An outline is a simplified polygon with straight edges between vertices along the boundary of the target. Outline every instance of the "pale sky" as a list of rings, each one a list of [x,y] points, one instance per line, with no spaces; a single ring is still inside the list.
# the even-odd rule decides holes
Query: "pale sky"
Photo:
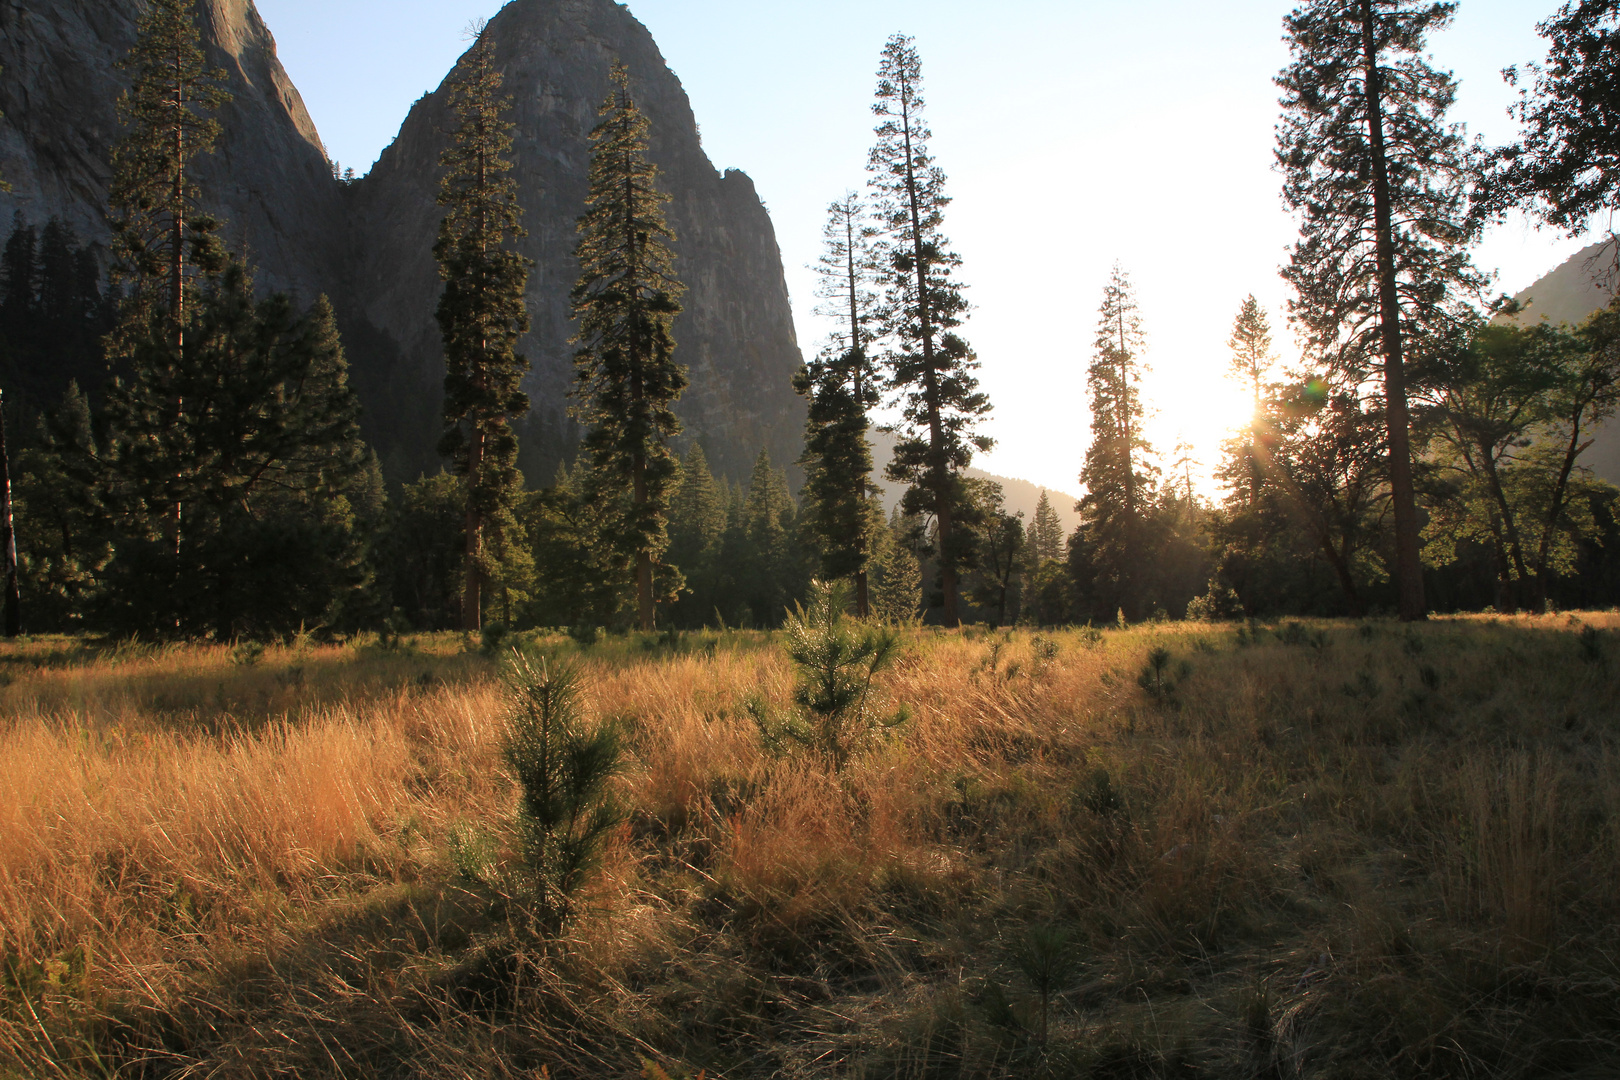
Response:
[[[1075,494],[1086,441],[1085,375],[1103,283],[1116,260],[1135,280],[1149,339],[1151,431],[1162,454],[1185,436],[1205,463],[1213,463],[1223,431],[1244,421],[1242,398],[1223,378],[1231,322],[1250,291],[1270,310],[1281,347],[1292,350],[1279,267],[1296,230],[1281,204],[1272,154],[1277,92],[1271,80],[1287,60],[1280,22],[1293,4],[1266,0],[1149,0],[1105,4],[1084,0],[817,0],[629,0],[688,92],[713,164],[748,172],[773,216],[803,349],[812,354],[825,332],[813,315],[812,273],[827,203],[865,182],[874,72],[889,34],[913,34],[921,55],[936,157],[949,176],[946,231],[960,253],[974,311],[964,334],[977,351],[995,412],[985,428],[999,446],[974,464]],[[466,44],[461,33],[470,20],[495,15],[501,0],[256,0],[333,158],[363,173],[394,136],[412,102],[438,85]],[[1546,55],[1533,25],[1555,11],[1559,0],[1462,0],[1455,25],[1430,41],[1434,61],[1457,74],[1462,85],[1453,118],[1492,144],[1514,136],[1501,69]],[[1505,292],[1519,291],[1584,244],[1516,221],[1489,234],[1476,256]]]

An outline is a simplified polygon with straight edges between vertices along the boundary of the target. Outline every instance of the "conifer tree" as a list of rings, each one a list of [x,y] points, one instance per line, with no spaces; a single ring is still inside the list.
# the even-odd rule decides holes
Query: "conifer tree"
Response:
[[[613,88],[600,112],[601,120],[591,133],[590,190],[576,250],[582,273],[571,294],[573,316],[578,320],[575,415],[591,427],[583,443],[591,461],[593,491],[621,507],[611,540],[620,557],[634,569],[637,621],[643,632],[654,629],[656,569],[667,547],[667,507],[679,464],[667,444],[681,429],[672,407],[688,383],[685,369],[674,360],[675,343],[671,330],[683,288],[674,273],[673,235],[665,220],[663,206],[670,198],[657,187],[657,168],[646,158],[648,121],[635,104],[626,67],[616,62],[610,76]],[[669,574],[658,591],[668,595],[680,586]]]
[[[895,343],[886,356],[890,387],[898,392],[904,422],[887,474],[893,480],[911,485],[905,497],[906,511],[934,518],[944,622],[948,627],[960,624],[959,587],[961,573],[973,563],[972,534],[957,525],[974,512],[961,487],[960,474],[970,463],[974,450],[988,451],[993,441],[974,432],[975,425],[992,407],[973,374],[978,359],[957,331],[969,307],[954,274],[962,262],[941,232],[946,205],[945,176],[928,151],[930,131],[925,121],[919,57],[911,38],[897,34],[888,41],[882,56],[873,111],[880,120],[868,164],[877,217],[885,229],[877,249],[886,284],[884,332]]]
[[[1028,547],[1033,564],[1037,567],[1049,562],[1062,558],[1065,538],[1061,520],[1052,506],[1047,492],[1043,489],[1040,493],[1034,515],[1028,526]]]
[[[445,172],[437,202],[446,209],[434,251],[445,285],[437,310],[446,358],[444,413],[446,429],[438,447],[466,482],[465,558],[461,611],[463,630],[480,629],[483,585],[501,571],[499,551],[523,545],[515,512],[523,481],[517,469],[517,440],[510,421],[527,413],[530,402],[519,386],[530,365],[515,349],[530,325],[524,299],[530,261],[506,245],[525,234],[509,159],[513,126],[504,116],[511,99],[500,95],[502,76],[496,62],[494,40],[481,28],[475,43],[458,64],[450,89],[450,102],[459,124],[439,161]]]
[[[817,313],[841,320],[826,349],[795,376],[795,390],[809,399],[805,452],[801,462],[805,469],[805,520],[820,549],[822,574],[829,579],[854,577],[857,616],[866,618],[870,611],[868,572],[871,518],[866,505],[877,489],[870,478],[873,462],[867,437],[868,410],[878,403],[878,375],[870,355],[877,297],[872,289],[871,229],[858,196],[852,192],[830,206],[818,272],[817,296],[824,301]]]
[[[671,500],[668,559],[686,579],[687,590],[675,604],[677,616],[682,625],[702,625],[718,605],[718,589],[721,576],[721,549],[727,527],[728,495],[726,488],[714,479],[701,444],[693,441],[682,464],[680,483]]]
[[[1091,401],[1091,442],[1080,479],[1087,491],[1078,507],[1091,523],[1105,522],[1107,528],[1130,533],[1138,525],[1151,495],[1156,470],[1146,461],[1152,450],[1143,433],[1144,409],[1141,394],[1145,340],[1134,292],[1126,272],[1116,264],[1104,292],[1088,379]]]
[[[162,311],[177,348],[183,343],[187,296],[199,276],[221,272],[226,260],[218,219],[198,209],[198,192],[187,168],[198,154],[211,153],[222,128],[211,114],[231,99],[222,70],[208,68],[193,16],[194,0],[150,0],[138,22],[136,43],[121,66],[133,76],[133,85],[118,101],[118,117],[126,130],[113,149],[109,196],[113,234],[114,276],[127,290],[125,334],[144,334],[154,311]],[[120,351],[125,357],[132,346],[127,340]]]
[[[283,293],[256,302],[249,272],[235,262],[197,294],[187,316],[184,347],[177,351],[160,331],[168,320],[155,317],[133,354],[134,375],[109,388],[106,419],[112,442],[102,461],[120,542],[112,568],[118,620],[149,627],[155,614],[184,633],[275,632],[324,617],[332,597],[359,584],[353,499],[368,458],[358,435],[359,405],[349,384],[334,314],[323,296],[302,316]],[[188,526],[182,543],[158,542],[172,507],[186,507]],[[171,580],[157,570],[164,561],[179,570]],[[187,402],[177,419],[171,408],[175,401]]]
[[[1494,214],[1516,204],[1534,212],[1550,224],[1579,236],[1595,215],[1606,211],[1612,216],[1620,207],[1620,5],[1614,0],[1569,0],[1536,28],[1550,44],[1546,65],[1531,64],[1532,85],[1523,91],[1513,111],[1524,127],[1519,141],[1494,153],[1496,167],[1479,195],[1483,209]],[[1503,75],[1515,86],[1520,81],[1517,68],[1508,68]],[[1620,248],[1611,247],[1611,255],[1620,262]]]
[[[1290,310],[1308,334],[1308,349],[1357,384],[1377,373],[1388,432],[1389,470],[1400,616],[1411,621],[1426,614],[1411,453],[1407,369],[1435,341],[1456,335],[1465,294],[1478,292],[1485,282],[1469,261],[1468,245],[1478,232],[1467,216],[1465,185],[1470,167],[1461,131],[1444,120],[1455,97],[1455,80],[1427,63],[1426,36],[1450,22],[1456,4],[1408,0],[1311,0],[1284,19],[1293,58],[1276,80],[1283,93],[1276,156],[1285,175],[1284,200],[1301,218],[1302,235],[1283,274],[1298,294]]]
[[[1242,468],[1248,479],[1248,501],[1251,508],[1259,502],[1262,479],[1257,444],[1263,407],[1263,382],[1275,360],[1270,327],[1266,312],[1251,293],[1243,303],[1235,320],[1229,343],[1231,354],[1229,377],[1251,391],[1253,404],[1248,433],[1242,449]]]

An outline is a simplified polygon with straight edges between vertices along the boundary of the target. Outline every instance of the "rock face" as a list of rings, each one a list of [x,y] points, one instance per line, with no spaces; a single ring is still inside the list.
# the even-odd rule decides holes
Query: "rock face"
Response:
[[[703,152],[689,102],[646,29],[613,0],[514,0],[490,23],[517,127],[514,154],[528,236],[521,248],[535,263],[528,292],[533,330],[520,346],[535,368],[526,384],[535,408],[520,429],[530,483],[547,483],[580,434],[565,415],[572,368],[567,296],[577,274],[574,228],[587,192],[588,142],[615,58],[627,63],[638,102],[652,121],[651,151],[667,193],[686,311],[675,324],[679,360],[690,368],[691,384],[678,408],[689,437],[701,440],[716,470],[743,479],[761,447],[781,466],[798,456],[804,411],[789,382],[800,360],[774,229],[749,179],[740,172],[717,173]],[[289,290],[305,301],[324,291],[336,306],[365,412],[364,430],[394,480],[436,469],[443,362],[434,311],[441,288],[432,254],[438,223],[439,158],[451,120],[443,88],[419,101],[369,177],[348,185],[336,182],[312,121],[276,58],[274,41],[250,0],[199,0],[200,24],[212,63],[226,70],[235,100],[219,114],[224,130],[217,154],[199,161],[196,175],[210,208],[226,219],[232,248],[248,250],[263,287]],[[17,211],[35,225],[54,215],[71,223],[83,239],[104,242],[108,152],[119,131],[113,104],[128,81],[116,66],[134,41],[137,0],[0,0],[0,168],[14,191],[0,198],[0,227]]]
[[[521,430],[524,468],[532,482],[548,482],[556,462],[577,440],[564,398],[573,376],[568,294],[577,276],[575,225],[587,198],[588,134],[609,91],[608,73],[616,58],[629,67],[634,95],[651,122],[650,153],[671,200],[666,211],[676,238],[677,272],[688,289],[676,327],[677,359],[690,368],[690,385],[678,407],[689,437],[701,440],[715,470],[742,479],[762,447],[778,465],[793,461],[801,444],[803,411],[789,381],[800,360],[774,229],[747,175],[732,170],[720,175],[704,154],[688,99],[645,28],[613,0],[514,0],[489,24],[516,128],[513,153],[528,235],[519,248],[535,262],[527,295],[533,330],[520,346],[534,366],[527,385],[535,410]],[[396,139],[367,177],[350,188],[353,228],[349,342],[361,391],[401,419],[408,438],[391,442],[378,436],[388,472],[399,477],[432,467],[443,360],[433,311],[442,287],[431,252],[442,212],[435,202],[441,170],[437,162],[454,122],[444,86],[416,103]]]
[[[306,300],[334,288],[342,218],[341,194],[310,116],[276,57],[274,41],[250,0],[201,0],[199,23],[211,64],[225,71],[233,101],[218,114],[224,131],[214,155],[197,159],[196,174],[207,207],[227,219],[226,238],[233,250],[246,251],[265,288],[286,290]],[[105,243],[110,234],[103,216],[109,174],[109,152],[120,131],[114,104],[129,81],[117,66],[134,41],[138,5],[135,0],[0,0],[0,154],[0,171],[12,186],[11,194],[0,193],[0,226],[8,229],[14,212],[36,226],[55,216],[70,224],[84,241]]]

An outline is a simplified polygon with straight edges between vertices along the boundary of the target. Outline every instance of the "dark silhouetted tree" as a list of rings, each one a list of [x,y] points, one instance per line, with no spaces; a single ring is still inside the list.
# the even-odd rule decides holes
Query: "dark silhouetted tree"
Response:
[[[946,626],[958,625],[960,575],[973,564],[973,535],[958,526],[973,509],[959,481],[975,450],[989,450],[993,441],[974,432],[977,423],[991,408],[974,375],[978,359],[957,331],[969,307],[954,274],[962,262],[941,232],[946,205],[945,176],[929,152],[930,131],[924,119],[920,61],[911,38],[895,34],[883,50],[873,111],[880,118],[869,163],[876,215],[884,230],[877,248],[886,286],[884,333],[894,344],[886,355],[890,386],[898,392],[903,420],[888,475],[893,480],[911,485],[905,496],[906,512],[932,516],[943,617]]]
[[[828,579],[853,578],[856,613],[863,618],[870,614],[868,564],[871,549],[869,502],[877,490],[871,480],[872,454],[867,438],[868,410],[879,402],[879,378],[870,354],[877,298],[872,288],[873,264],[869,241],[875,232],[866,223],[863,205],[853,192],[831,205],[824,233],[824,249],[818,265],[818,313],[840,320],[840,326],[822,353],[795,375],[794,388],[809,400],[805,450],[804,521],[820,554],[821,572]]]
[[[654,629],[656,601],[678,593],[679,574],[654,574],[668,544],[666,515],[679,464],[667,444],[681,429],[672,407],[687,384],[686,370],[674,360],[675,343],[671,330],[683,288],[674,273],[673,237],[662,210],[669,197],[657,187],[657,168],[646,158],[648,123],[631,96],[628,70],[616,63],[611,76],[613,88],[600,113],[602,120],[591,132],[590,192],[577,250],[582,273],[572,293],[573,314],[579,323],[575,415],[590,427],[583,443],[591,461],[593,493],[621,508],[612,530],[613,547],[634,572],[638,624],[644,632]]]
[[[1428,35],[1449,23],[1456,5],[1405,0],[1313,0],[1284,19],[1292,60],[1276,80],[1283,93],[1276,156],[1285,176],[1284,201],[1299,216],[1302,232],[1283,275],[1297,291],[1291,312],[1308,336],[1307,350],[1347,376],[1340,384],[1355,387],[1376,374],[1385,411],[1400,617],[1414,621],[1426,615],[1410,437],[1408,367],[1457,333],[1467,298],[1484,286],[1467,250],[1478,229],[1468,219],[1466,185],[1471,167],[1461,130],[1444,122],[1456,94],[1453,78],[1431,66],[1424,54]]]
[[[438,447],[465,480],[465,553],[461,609],[461,628],[475,631],[481,626],[484,583],[508,577],[502,554],[525,546],[515,513],[523,483],[517,468],[518,444],[510,422],[528,411],[529,401],[519,386],[530,365],[515,349],[530,325],[524,299],[530,261],[506,245],[525,234],[509,159],[513,125],[503,116],[511,101],[500,94],[502,81],[491,36],[482,28],[472,48],[461,58],[451,80],[450,103],[459,123],[439,162],[445,170],[437,202],[446,209],[434,250],[445,285],[437,311],[446,359],[444,414],[446,429]]]

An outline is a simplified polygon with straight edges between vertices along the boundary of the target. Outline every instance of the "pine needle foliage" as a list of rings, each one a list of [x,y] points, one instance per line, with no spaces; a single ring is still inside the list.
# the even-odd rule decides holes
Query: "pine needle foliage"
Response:
[[[969,345],[957,332],[969,308],[960,283],[953,277],[962,260],[942,232],[946,176],[929,153],[920,59],[911,38],[896,34],[883,50],[873,111],[879,119],[868,165],[875,213],[884,230],[877,246],[885,284],[883,332],[894,344],[885,355],[890,388],[898,394],[902,415],[899,438],[887,473],[891,480],[909,484],[905,511],[934,517],[944,621],[949,627],[960,623],[959,586],[962,571],[972,566],[972,533],[959,527],[959,518],[971,513],[959,479],[975,451],[989,451],[992,440],[975,432],[976,423],[992,408],[973,373],[979,362]]]
[[[172,336],[184,326],[186,300],[199,275],[220,273],[227,262],[217,218],[200,210],[199,193],[187,168],[198,154],[211,153],[222,129],[211,114],[231,100],[222,70],[209,68],[193,16],[194,0],[149,0],[137,24],[137,41],[120,66],[133,77],[133,86],[119,98],[117,114],[126,131],[112,149],[109,197],[114,279],[125,286],[129,314],[125,324],[134,334],[142,333],[153,309],[167,312]]]
[[[877,297],[872,287],[873,259],[870,242],[875,232],[867,223],[860,198],[853,191],[829,206],[822,255],[818,264],[817,296],[825,302],[818,312],[841,320],[826,349],[795,375],[794,389],[809,400],[804,454],[800,462],[806,472],[804,519],[820,553],[822,575],[831,578],[854,578],[856,614],[864,619],[870,612],[869,571],[873,519],[866,509],[877,490],[871,479],[873,460],[867,436],[870,409],[879,404],[880,377],[870,354]]]
[[[1249,508],[1253,508],[1259,501],[1262,478],[1257,441],[1260,435],[1260,422],[1264,406],[1263,383],[1275,362],[1270,324],[1266,312],[1251,293],[1240,306],[1228,344],[1231,352],[1229,378],[1251,391],[1253,404],[1249,433],[1239,452],[1240,460],[1230,479],[1237,483],[1246,483]]]
[[[168,336],[168,314],[153,311],[133,353],[134,375],[109,387],[105,419],[111,442],[99,466],[120,549],[111,570],[130,609],[121,617],[137,626],[164,625],[186,634],[279,633],[306,617],[320,617],[325,604],[299,596],[318,578],[358,578],[348,495],[369,460],[358,430],[359,404],[350,385],[333,311],[323,296],[303,315],[283,293],[256,301],[250,274],[234,261],[198,295],[184,326],[184,345],[177,350]],[[259,580],[273,564],[284,572],[278,583]],[[177,518],[187,522],[183,537],[170,532]],[[276,550],[276,557],[253,552],[259,543]]]
[[[578,258],[582,272],[571,294],[572,312],[578,322],[574,416],[590,427],[583,444],[592,466],[591,483],[594,495],[621,508],[609,539],[619,558],[634,568],[638,623],[644,632],[654,628],[656,602],[679,589],[678,575],[654,573],[668,545],[667,516],[680,465],[668,443],[682,429],[672,407],[688,384],[686,369],[675,361],[672,327],[684,288],[674,273],[673,237],[663,210],[670,197],[657,187],[658,168],[647,158],[649,121],[634,102],[627,67],[616,62],[610,76],[613,88],[600,111],[601,120],[592,131],[587,211],[579,220]]]
[[[1546,64],[1529,64],[1530,86],[1523,90],[1513,111],[1524,127],[1519,142],[1495,152],[1495,170],[1479,195],[1486,211],[1497,214],[1516,204],[1531,209],[1550,224],[1578,236],[1598,213],[1620,209],[1620,62],[1620,6],[1612,0],[1570,0],[1536,28],[1549,44]],[[1519,85],[1520,75],[1515,67],[1503,72],[1511,84]]]
[[[512,703],[503,751],[520,789],[517,823],[524,861],[543,922],[557,929],[577,910],[577,893],[599,866],[603,850],[625,815],[613,794],[612,781],[622,769],[623,754],[618,732],[609,724],[588,725],[583,715],[581,670],[567,662],[513,652],[504,672]]]
[[[842,772],[854,755],[884,732],[903,724],[909,717],[908,709],[887,710],[882,695],[873,685],[876,676],[893,665],[901,655],[901,637],[895,629],[847,617],[853,594],[849,581],[811,583],[807,604],[798,606],[785,622],[786,651],[798,672],[792,698],[795,709],[789,716],[775,717],[756,699],[749,707],[768,747],[779,749],[791,742],[819,754],[835,772]]]
[[[1409,363],[1419,365],[1468,321],[1467,298],[1482,289],[1486,280],[1472,265],[1469,249],[1479,227],[1469,220],[1466,187],[1473,167],[1461,129],[1444,121],[1457,93],[1454,78],[1432,66],[1425,54],[1427,35],[1449,24],[1456,4],[1404,0],[1313,0],[1284,19],[1292,59],[1276,80],[1283,93],[1275,157],[1284,176],[1284,202],[1300,217],[1302,233],[1282,274],[1297,294],[1289,309],[1306,337],[1307,352],[1358,382],[1377,379],[1387,423],[1400,614],[1407,621],[1425,617],[1407,399]]]
[[[1088,368],[1092,437],[1080,479],[1087,492],[1079,506],[1089,521],[1129,532],[1135,528],[1152,493],[1154,471],[1145,459],[1152,452],[1143,430],[1144,409],[1141,388],[1146,368],[1143,357],[1146,345],[1137,301],[1128,275],[1117,263],[1104,290],[1092,360]]]
[[[500,571],[498,551],[521,540],[515,510],[523,487],[517,467],[517,438],[510,421],[528,412],[529,400],[519,387],[530,364],[515,348],[530,326],[524,298],[530,261],[507,245],[525,235],[510,159],[513,125],[505,116],[511,98],[500,95],[502,80],[491,35],[484,29],[458,65],[450,86],[450,103],[459,123],[439,161],[444,172],[437,203],[446,208],[434,251],[445,286],[437,310],[446,361],[444,416],[446,427],[438,447],[465,481],[466,574],[462,598],[462,627],[470,631],[480,629],[483,585]]]

